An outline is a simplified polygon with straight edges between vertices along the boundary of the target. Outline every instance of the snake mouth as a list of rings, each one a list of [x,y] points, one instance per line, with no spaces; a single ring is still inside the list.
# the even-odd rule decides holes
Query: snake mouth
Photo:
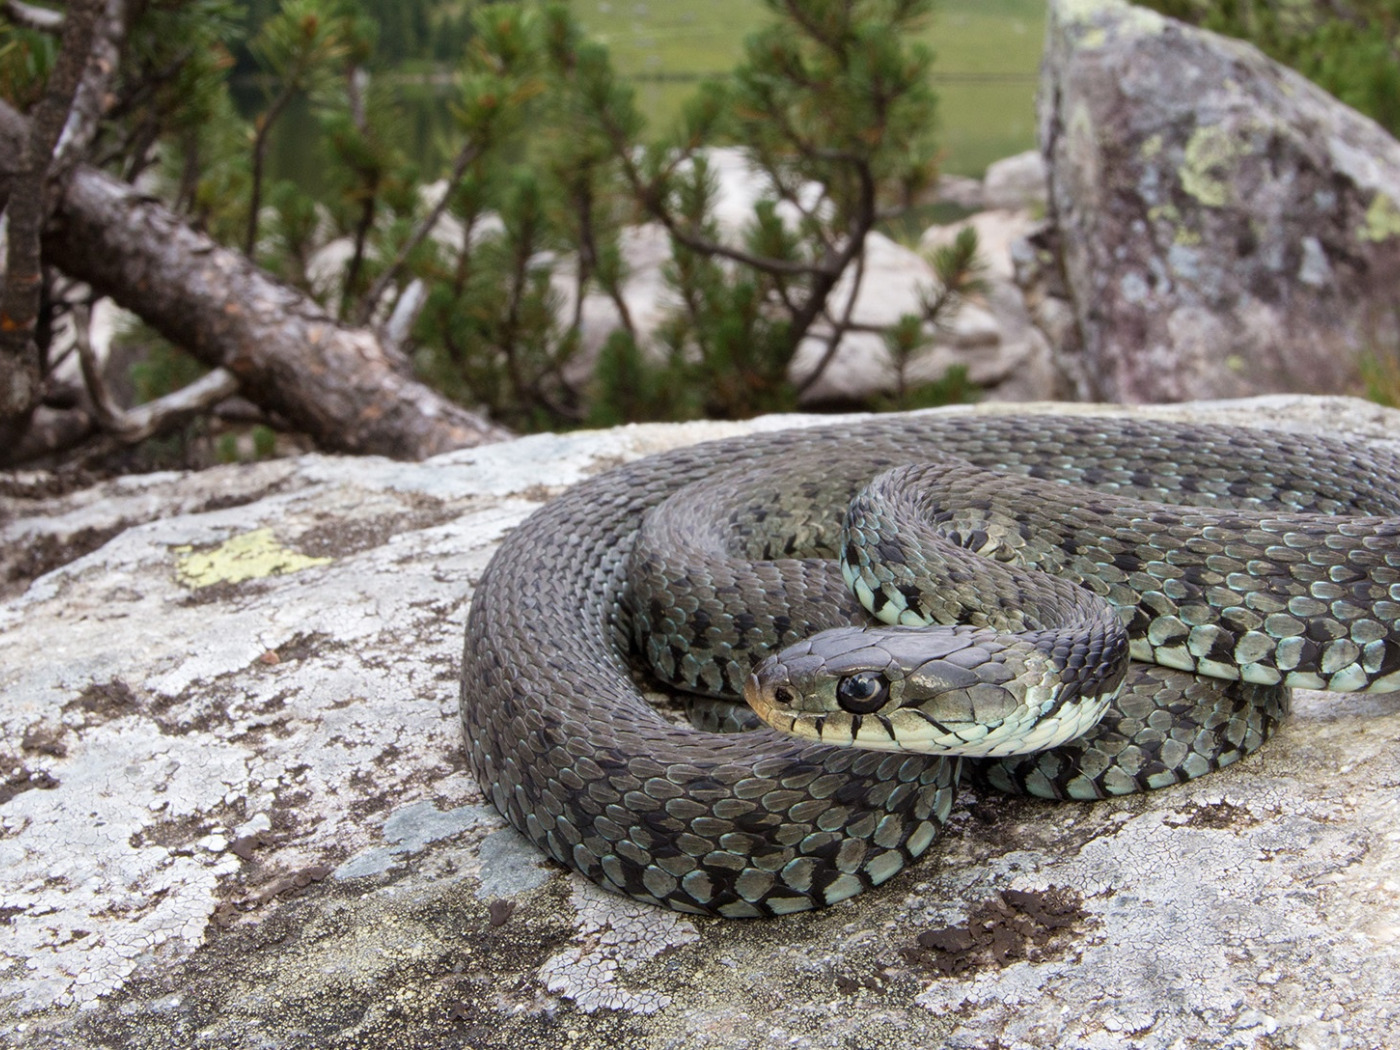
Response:
[[[796,694],[784,680],[774,680],[772,661],[764,661],[746,679],[744,693],[746,702],[765,723],[783,732],[795,733],[796,715],[786,710],[796,700]]]
[[[745,700],[764,723],[779,733],[801,740],[841,747],[861,746],[865,741],[858,741],[848,721],[843,728],[833,724],[827,712],[803,710],[803,694],[792,682],[788,669],[778,657],[769,657],[758,665],[745,682]]]

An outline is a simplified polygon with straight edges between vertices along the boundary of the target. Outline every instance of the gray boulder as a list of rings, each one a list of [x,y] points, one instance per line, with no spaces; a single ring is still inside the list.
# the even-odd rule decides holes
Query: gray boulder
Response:
[[[1396,870],[1400,865],[1400,711],[1395,697],[1299,695],[1293,717],[1259,755],[1203,780],[1143,797],[1062,805],[963,792],[947,832],[927,858],[883,887],[826,910],[772,921],[700,921],[615,898],[548,863],[495,814],[464,766],[456,707],[462,621],[498,538],[562,488],[609,465],[705,438],[818,420],[789,416],[736,424],[654,425],[531,437],[412,463],[321,456],[120,479],[71,490],[45,474],[0,477],[0,1047],[162,1050],[405,1047],[967,1048],[1122,1050],[1400,1046]],[[1354,432],[1381,440],[1400,431],[1400,414],[1350,399],[1276,399],[1137,410],[1148,415]]]
[[[1047,201],[1047,171],[1045,162],[1039,151],[1031,150],[993,162],[988,168],[983,179],[982,204],[987,209],[1013,210],[1043,208]]]
[[[1057,227],[1058,259],[1082,343],[1062,346],[1060,364],[1081,399],[1157,401],[1274,391],[1338,391],[1355,389],[1360,355],[1395,352],[1400,336],[1394,300],[1400,277],[1400,145],[1377,125],[1247,45],[1202,32],[1117,0],[1054,0],[1050,8],[1039,107],[1041,145],[1049,163],[1050,215]]]

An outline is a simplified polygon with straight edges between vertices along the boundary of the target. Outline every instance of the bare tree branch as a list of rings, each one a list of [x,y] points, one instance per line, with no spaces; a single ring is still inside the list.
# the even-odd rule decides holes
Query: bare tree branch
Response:
[[[89,54],[82,78],[76,90],[66,124],[55,149],[51,178],[62,178],[64,173],[85,158],[98,130],[99,123],[110,104],[109,88],[117,70],[128,27],[128,13],[126,0],[106,0],[95,27]]]
[[[101,429],[124,444],[132,444],[174,428],[236,394],[239,388],[237,379],[225,369],[219,367],[185,387],[127,411],[118,405],[105,385],[90,338],[90,307],[80,303],[73,312],[75,342],[85,383],[92,400],[96,422]]]
[[[242,394],[327,449],[414,459],[510,436],[507,432],[464,409],[423,384],[399,373],[381,341],[370,330],[341,326],[317,303],[256,267],[241,253],[225,248],[191,228],[165,206],[101,172],[84,166],[75,170],[43,241],[46,256],[54,265],[137,314],[157,331],[213,368],[225,368],[239,380]]]
[[[405,289],[395,304],[394,308],[381,330],[381,339],[387,351],[399,355],[405,366],[409,363],[403,356],[403,346],[407,341],[412,328],[428,298],[427,286],[422,279],[415,278]]]
[[[244,254],[251,258],[256,248],[261,208],[262,189],[267,148],[272,127],[295,96],[296,87],[288,81],[265,111],[257,115],[254,121],[254,137],[252,147],[252,163],[249,205],[243,244]]]
[[[838,319],[827,317],[831,324],[831,330],[827,337],[827,346],[816,366],[797,386],[797,393],[799,397],[816,383],[834,359],[842,341],[852,328],[854,310],[863,281],[865,269],[865,255],[862,251],[854,260],[853,280],[851,288],[842,312],[842,317]],[[822,310],[825,314],[825,303]]]
[[[64,125],[88,57],[102,0],[74,0],[62,22],[62,44],[41,100],[36,104],[6,203],[7,223],[7,257],[3,295],[0,301],[0,447],[13,447],[41,398],[43,374],[41,352],[35,340],[42,288],[41,233],[49,210],[48,181],[54,149]]]
[[[468,142],[457,154],[443,194],[413,232],[400,247],[394,258],[379,275],[361,300],[356,319],[361,324],[368,323],[381,299],[394,281],[410,256],[430,233],[449,205],[468,168],[480,156],[480,149],[476,144]]]
[[[22,27],[39,32],[57,34],[63,29],[64,15],[60,12],[15,0],[4,0],[0,7],[11,20]]]
[[[9,196],[10,185],[15,176],[19,174],[22,166],[24,148],[30,133],[29,124],[21,113],[0,99],[0,211],[4,208]]]

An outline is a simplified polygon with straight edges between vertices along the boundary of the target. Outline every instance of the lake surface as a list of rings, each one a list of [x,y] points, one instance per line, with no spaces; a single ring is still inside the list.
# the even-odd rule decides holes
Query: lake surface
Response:
[[[939,135],[944,152],[942,171],[979,176],[992,161],[1035,147],[1034,98],[1044,30],[1044,0],[943,0],[921,37],[935,50],[933,81],[939,100]],[[710,0],[704,4],[673,0],[575,0],[574,11],[589,33],[608,45],[616,68],[633,81],[639,106],[652,127],[669,123],[701,78],[729,71],[741,56],[744,38],[768,20],[767,8],[754,0]],[[428,179],[443,171],[457,147],[449,109],[451,87],[406,82],[396,88],[396,123],[404,150],[419,160]],[[291,178],[314,192],[324,189],[318,127],[304,103],[285,114],[275,133],[269,160],[272,178]],[[244,113],[257,110],[261,96],[255,87],[236,92]]]

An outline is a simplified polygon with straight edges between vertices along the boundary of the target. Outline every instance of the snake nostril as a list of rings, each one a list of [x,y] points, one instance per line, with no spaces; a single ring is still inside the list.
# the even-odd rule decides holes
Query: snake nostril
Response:
[[[775,702],[785,706],[791,706],[795,700],[795,695],[792,690],[784,686],[780,686],[774,689],[773,696]]]

